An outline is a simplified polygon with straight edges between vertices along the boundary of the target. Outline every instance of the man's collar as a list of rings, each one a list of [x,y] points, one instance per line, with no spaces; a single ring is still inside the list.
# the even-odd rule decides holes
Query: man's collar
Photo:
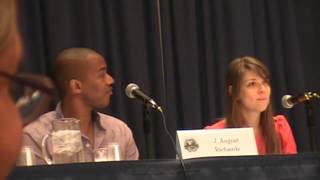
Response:
[[[61,102],[60,102],[56,105],[55,112],[56,110],[57,119],[61,118],[65,118],[64,117],[61,107]]]
[[[101,119],[101,117],[98,112],[97,112],[93,110],[91,114],[93,121],[93,122],[97,124],[99,128],[101,128],[105,130],[105,129],[102,124]],[[56,106],[55,110],[56,112],[57,117],[56,117],[57,119],[64,118],[64,117],[61,106],[61,102],[59,102]]]

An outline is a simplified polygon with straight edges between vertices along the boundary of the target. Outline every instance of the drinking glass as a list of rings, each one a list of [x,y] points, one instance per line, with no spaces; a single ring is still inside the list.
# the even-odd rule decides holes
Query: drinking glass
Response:
[[[17,166],[31,166],[36,164],[36,162],[34,161],[36,161],[34,153],[31,147],[27,146],[23,146],[25,147],[22,147],[16,163]]]
[[[108,161],[120,161],[122,159],[120,151],[120,145],[117,143],[110,143],[105,147],[99,148],[95,150],[94,151],[94,156],[95,162]]]

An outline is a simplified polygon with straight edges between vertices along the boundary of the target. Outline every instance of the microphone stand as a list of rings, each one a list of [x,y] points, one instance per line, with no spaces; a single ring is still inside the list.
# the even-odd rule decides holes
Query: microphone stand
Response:
[[[152,124],[150,112],[150,108],[148,104],[147,103],[143,103],[143,124],[144,136],[146,149],[147,159],[154,159],[155,157],[154,145],[153,142],[152,137],[152,133],[151,128],[152,130]]]
[[[152,139],[151,132],[152,124],[150,116],[150,107],[147,102],[144,102],[143,115],[144,113],[144,119],[143,123],[145,135],[145,139],[147,150],[147,157],[153,159],[155,158],[155,154],[154,145]],[[188,180],[190,180],[186,170],[186,167],[183,159],[180,152],[176,149],[176,144],[172,136],[167,128],[165,115],[161,107],[159,106],[154,109],[158,110],[161,114],[161,118],[163,123],[163,127],[171,142],[182,167],[185,179]]]
[[[314,114],[313,107],[310,101],[306,101],[305,103],[305,107],[307,119],[307,125],[309,129],[309,138],[312,152],[318,152],[319,150],[318,143],[317,145],[317,140],[315,132],[315,125]]]

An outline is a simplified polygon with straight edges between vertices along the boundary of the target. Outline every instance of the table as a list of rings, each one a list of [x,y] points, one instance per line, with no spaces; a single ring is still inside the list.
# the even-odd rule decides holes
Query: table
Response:
[[[212,180],[216,179],[221,180],[227,179],[256,180],[262,179],[283,180],[289,179],[314,180],[320,180],[320,153],[302,153],[304,154],[292,155],[245,156],[239,157],[221,157],[203,158],[184,160],[186,171],[184,172],[179,161],[174,159],[162,160],[151,160],[129,161],[111,162],[85,163],[41,166],[23,167],[16,167],[8,179],[11,180],[96,180],[175,180]]]

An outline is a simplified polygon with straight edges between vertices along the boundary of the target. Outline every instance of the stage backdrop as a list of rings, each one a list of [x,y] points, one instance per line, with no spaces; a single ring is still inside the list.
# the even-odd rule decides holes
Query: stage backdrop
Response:
[[[125,86],[131,82],[136,83],[162,106],[165,112],[167,125],[170,132],[174,137],[176,129],[198,129],[214,122],[216,118],[223,116],[223,112],[225,88],[225,71],[228,63],[235,57],[246,55],[255,56],[261,59],[272,71],[273,101],[275,113],[282,113],[288,116],[297,142],[299,151],[310,151],[308,132],[305,115],[304,106],[298,105],[290,110],[283,109],[280,104],[281,97],[286,94],[295,95],[302,92],[320,90],[320,78],[318,52],[320,51],[319,42],[320,2],[316,0],[310,1],[278,0],[243,0],[239,1],[227,0],[103,0],[48,0],[44,1],[36,0],[19,0],[19,10],[21,30],[25,48],[25,56],[21,70],[51,76],[51,67],[58,52],[65,48],[74,47],[86,47],[94,49],[104,55],[108,64],[108,71],[115,77],[114,92],[110,106],[103,111],[122,119],[132,128],[142,158],[146,158],[146,146],[144,140],[142,108],[141,102],[127,98],[124,93]],[[175,158],[174,151],[164,131],[159,113],[151,110],[152,124],[152,137],[154,150],[150,158]],[[316,120],[319,125],[319,101],[314,103]]]

